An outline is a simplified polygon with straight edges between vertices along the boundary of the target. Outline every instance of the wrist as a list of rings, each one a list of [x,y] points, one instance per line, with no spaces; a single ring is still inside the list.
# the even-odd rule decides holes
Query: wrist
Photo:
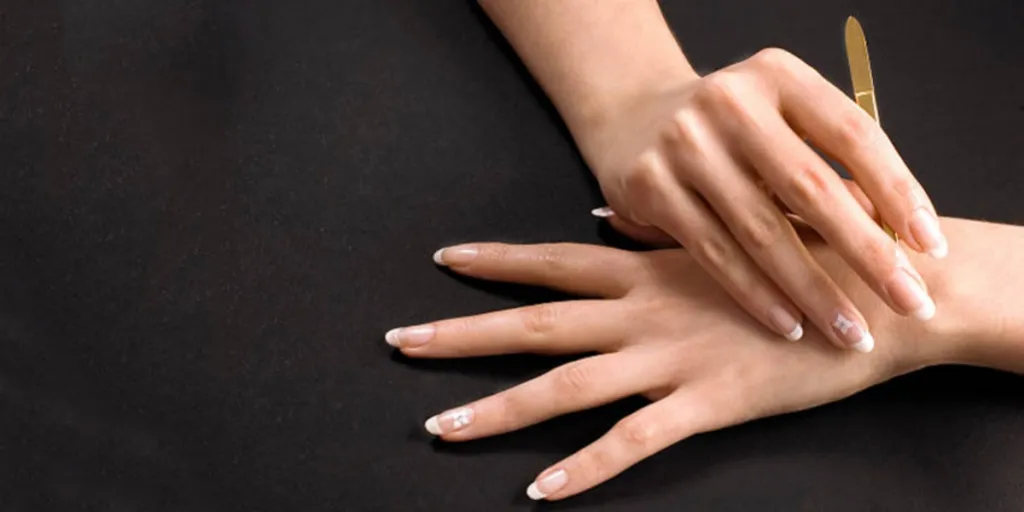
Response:
[[[700,78],[687,61],[681,50],[673,43],[674,48],[649,49],[647,54],[639,56],[638,65],[629,67],[636,71],[617,80],[591,84],[587,92],[579,94],[570,104],[560,107],[563,118],[580,148],[586,153],[588,146],[596,146],[600,144],[599,140],[607,134],[615,132],[615,128],[620,121],[650,98],[657,97],[669,91],[679,89]]]
[[[1019,306],[1018,295],[1024,284],[1024,272],[1017,261],[1024,250],[1024,228],[956,219],[943,219],[942,225],[955,249],[947,259],[937,261],[920,256],[915,263],[929,287],[938,309],[936,317],[927,322],[916,322],[916,332],[921,341],[916,358],[926,365],[945,364],[962,364],[987,367],[1024,373],[1024,308]]]

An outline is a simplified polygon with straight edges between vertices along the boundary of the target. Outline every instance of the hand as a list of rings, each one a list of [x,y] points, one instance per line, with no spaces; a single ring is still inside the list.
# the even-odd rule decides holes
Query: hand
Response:
[[[936,309],[925,285],[902,251],[871,217],[872,204],[881,220],[890,225],[910,248],[942,258],[948,250],[932,204],[880,127],[858,106],[806,64],[783,50],[770,49],[707,76],[685,79],[636,96],[589,125],[576,122],[574,134],[611,207],[627,232],[645,224],[660,229],[689,249],[692,255],[749,313],[776,332],[793,339],[801,336],[801,311],[837,345],[869,352],[874,342],[862,313],[812,258],[785,215],[786,208],[807,222],[838,252],[894,311],[924,320],[932,317]],[[845,165],[857,182],[848,187],[803,138]]]
[[[942,347],[934,333],[922,329],[944,325],[940,322],[922,324],[899,319],[875,300],[865,300],[863,305],[880,338],[898,340],[866,356],[834,350],[812,329],[800,344],[775,338],[750,319],[684,250],[635,253],[595,246],[565,244],[528,246],[473,244],[443,249],[434,260],[463,275],[492,280],[546,286],[593,299],[552,303],[392,330],[385,336],[388,342],[412,358],[447,358],[519,353],[559,354],[600,353],[565,365],[514,388],[434,416],[426,422],[427,430],[449,442],[466,441],[513,431],[570,412],[586,409],[640,393],[654,402],[622,420],[605,436],[541,473],[527,491],[532,498],[561,499],[590,489],[647,457],[687,437],[758,418],[803,409],[837,400],[905,372],[943,359],[930,351]],[[837,258],[822,259],[853,296],[870,298],[870,293]],[[968,324],[951,312],[955,325]]]

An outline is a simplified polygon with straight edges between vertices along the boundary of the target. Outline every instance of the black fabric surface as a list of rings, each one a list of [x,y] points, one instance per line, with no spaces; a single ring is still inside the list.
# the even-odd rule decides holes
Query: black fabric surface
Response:
[[[560,362],[533,356],[415,363],[394,355],[382,337],[387,328],[555,298],[546,292],[460,282],[434,267],[429,255],[442,245],[470,240],[603,242],[589,211],[602,201],[557,116],[474,3],[465,1],[2,0],[0,12],[0,509],[7,510],[513,510],[530,508],[523,490],[538,471],[588,443],[641,402],[630,401],[560,419],[500,438],[455,446],[434,443],[420,430],[424,417],[511,385]],[[995,372],[945,367],[902,378],[837,404],[696,437],[672,448],[590,493],[547,508],[609,510],[1023,510],[1024,501],[1024,380]],[[666,13],[697,66],[710,71],[772,44],[788,48],[849,90],[841,28],[847,14],[858,14],[867,30],[884,126],[944,214],[1009,222],[1024,222],[1024,11],[1019,0],[828,1],[668,1]]]

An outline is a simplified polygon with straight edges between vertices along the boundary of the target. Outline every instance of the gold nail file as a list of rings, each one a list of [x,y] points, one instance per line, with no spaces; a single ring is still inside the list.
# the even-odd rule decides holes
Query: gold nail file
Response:
[[[862,27],[858,20],[851,15],[847,20],[845,28],[845,45],[853,87],[855,102],[876,121],[880,123],[866,40]],[[882,227],[889,236],[898,242],[898,236],[889,226],[883,223]]]

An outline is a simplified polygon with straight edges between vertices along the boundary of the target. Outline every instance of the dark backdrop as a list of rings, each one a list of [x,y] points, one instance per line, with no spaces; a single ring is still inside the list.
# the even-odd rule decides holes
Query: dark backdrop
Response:
[[[523,491],[536,472],[592,440],[637,403],[628,402],[562,419],[498,439],[453,447],[434,444],[419,429],[431,413],[510,385],[553,366],[553,360],[519,357],[464,362],[410,362],[393,355],[381,336],[390,327],[546,299],[544,294],[466,286],[433,267],[429,255],[441,245],[469,240],[601,242],[589,210],[601,200],[556,115],[472,2],[404,0],[1,0],[0,16],[0,508],[7,510],[497,510],[530,508]],[[1022,379],[980,370],[934,369],[890,383],[841,403],[687,440],[590,493],[552,508],[615,510],[1021,510],[1024,506],[1024,404]],[[869,37],[884,125],[944,214],[1011,222],[1024,222],[1024,12],[1018,0],[694,1],[667,2],[667,14],[699,69],[712,70],[773,44],[792,50],[848,90],[841,26],[849,13],[861,17]]]

